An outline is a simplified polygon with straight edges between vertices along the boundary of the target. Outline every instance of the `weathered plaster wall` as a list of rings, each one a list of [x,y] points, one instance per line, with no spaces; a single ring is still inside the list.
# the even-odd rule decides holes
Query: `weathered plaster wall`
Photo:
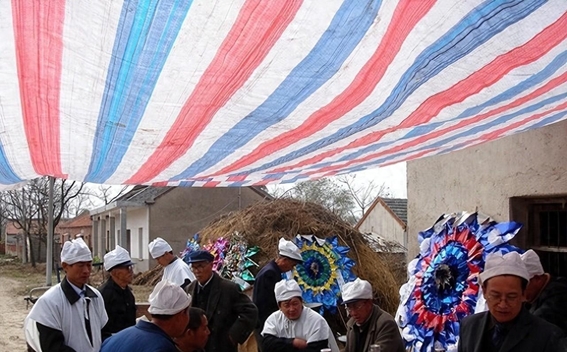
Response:
[[[168,241],[176,255],[185,248],[188,239],[211,222],[223,214],[241,209],[264,199],[262,195],[247,187],[239,188],[221,188],[179,187],[160,196],[150,208],[149,236],[148,241],[161,237]],[[151,258],[149,266],[151,269],[155,264]]]
[[[431,226],[436,219],[443,213],[465,210],[470,211],[479,211],[499,221],[510,220],[510,197],[531,196],[541,196],[567,194],[567,120],[552,125],[507,137],[463,150],[443,155],[407,162],[408,202],[408,254],[411,259],[418,253],[417,233]]]

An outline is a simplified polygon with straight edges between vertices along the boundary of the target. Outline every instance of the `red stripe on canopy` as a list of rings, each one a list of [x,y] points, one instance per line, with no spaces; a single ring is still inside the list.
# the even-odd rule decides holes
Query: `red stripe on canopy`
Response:
[[[184,105],[177,119],[157,149],[138,171],[126,183],[141,183],[148,182],[185,153],[192,146],[196,139],[210,122],[214,115],[249,78],[293,19],[303,1],[274,1],[248,0],[242,9],[234,25],[219,49],[215,57],[205,72],[192,93]],[[223,72],[223,80],[218,77],[218,72]]]
[[[443,109],[449,106],[462,101],[498,81],[513,69],[533,62],[540,58],[567,38],[567,12],[556,21],[523,45],[501,55],[485,66],[446,90],[430,97],[403,121],[399,125],[369,134],[357,139],[346,145],[315,156],[293,165],[278,168],[268,171],[272,173],[279,173],[313,164],[346,150],[365,146],[376,142],[388,133],[401,129],[427,123]],[[337,169],[337,165],[316,170],[316,173]]]
[[[20,88],[20,92],[25,133],[27,138],[32,165],[38,174],[66,177],[62,171],[60,155],[60,141],[59,104],[63,46],[62,41],[65,12],[65,1],[26,1],[12,0],[13,22],[16,47],[16,57]]]
[[[371,94],[398,53],[401,46],[415,26],[427,13],[435,3],[435,1],[421,1],[405,0],[400,2],[396,8],[392,19],[384,37],[377,47],[373,55],[356,76],[352,84],[326,106],[315,112],[298,127],[283,134],[276,139],[262,143],[253,151],[239,160],[215,173],[211,176],[232,172],[261,159],[296,142],[308,137],[320,130],[321,126],[325,126],[340,118],[361,103]]]

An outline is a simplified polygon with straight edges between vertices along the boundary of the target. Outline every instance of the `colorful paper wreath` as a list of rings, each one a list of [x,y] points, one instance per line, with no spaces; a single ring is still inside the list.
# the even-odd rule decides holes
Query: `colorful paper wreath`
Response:
[[[259,252],[259,248],[256,246],[249,248],[243,236],[236,232],[227,239],[222,237],[201,247],[199,243],[199,235],[195,234],[193,238],[188,240],[185,250],[181,254],[181,258],[188,263],[190,253],[201,249],[209,251],[214,256],[213,269],[226,279],[232,280],[240,285],[244,290],[251,285],[248,285],[256,279],[248,268],[259,265],[250,258]]]
[[[318,238],[314,236],[301,236],[299,235],[295,237],[295,244],[300,248],[303,259],[303,263],[297,265],[288,278],[292,277],[297,281],[303,292],[303,298],[305,303],[321,303],[320,311],[327,310],[335,314],[340,294],[340,289],[345,282],[353,281],[356,277],[352,272],[352,268],[356,263],[346,255],[351,248],[343,246],[339,246],[338,241],[336,236],[325,239]]]
[[[200,250],[199,239],[199,235],[198,233],[193,236],[193,238],[188,239],[186,245],[185,249],[180,253],[180,257],[187,263],[189,263],[189,257],[191,253]]]
[[[505,223],[488,222],[482,225],[478,223],[477,214],[461,213],[457,215],[442,216],[431,229],[419,233],[420,253],[408,266],[409,281],[400,288],[401,299],[396,318],[401,328],[406,347],[412,347],[414,352],[430,352],[438,348],[447,351],[456,351],[459,332],[459,323],[462,318],[474,312],[481,292],[477,275],[483,270],[487,253],[498,252],[521,251],[508,243],[520,229],[521,225],[513,222]]]
[[[234,281],[240,284],[243,289],[247,288],[249,286],[248,282],[253,282],[255,279],[253,275],[249,270],[249,267],[258,265],[250,257],[259,252],[259,248],[256,246],[249,248],[245,239],[236,231],[230,238],[229,244],[224,254],[224,260],[219,270],[219,274],[223,277]]]

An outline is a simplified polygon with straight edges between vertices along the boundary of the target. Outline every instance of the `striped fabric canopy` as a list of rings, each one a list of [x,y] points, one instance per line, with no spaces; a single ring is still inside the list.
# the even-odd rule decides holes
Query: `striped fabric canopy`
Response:
[[[108,184],[145,184],[199,186],[241,186],[293,182],[356,171],[456,150],[565,119],[567,108],[567,0],[434,1],[428,0],[130,0],[8,0],[0,2],[0,185],[11,185],[43,175]]]

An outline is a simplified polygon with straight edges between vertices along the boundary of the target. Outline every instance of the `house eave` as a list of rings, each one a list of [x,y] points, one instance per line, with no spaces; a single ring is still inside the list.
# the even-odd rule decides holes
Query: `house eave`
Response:
[[[122,208],[135,208],[144,207],[146,204],[143,202],[121,201],[116,201],[106,205],[89,211],[90,215],[92,216],[119,209]]]

